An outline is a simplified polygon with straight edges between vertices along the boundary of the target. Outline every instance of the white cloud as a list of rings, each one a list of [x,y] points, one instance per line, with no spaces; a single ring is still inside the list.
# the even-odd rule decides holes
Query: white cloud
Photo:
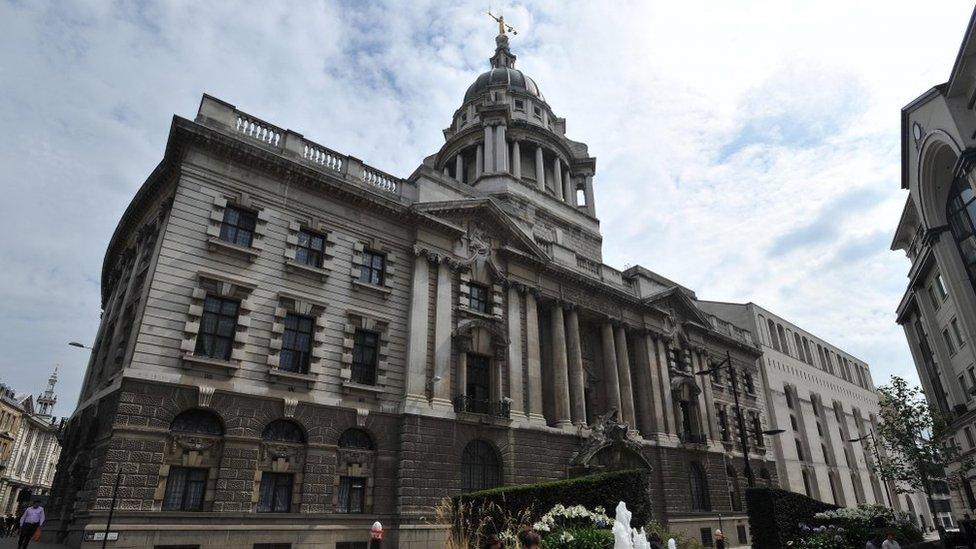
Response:
[[[661,3],[545,0],[504,6],[506,19],[520,30],[512,40],[519,66],[535,79],[557,113],[567,118],[570,137],[587,142],[598,159],[597,207],[603,221],[606,260],[615,266],[638,262],[697,290],[704,299],[755,300],[870,362],[878,380],[890,373],[913,374],[903,336],[892,315],[902,289],[908,264],[885,246],[900,212],[898,125],[899,107],[947,77],[972,6],[961,0],[940,2],[918,11],[911,3],[766,1]],[[0,379],[20,390],[41,391],[48,368],[64,363],[59,414],[71,411],[87,356],[64,345],[69,339],[92,340],[97,326],[101,260],[108,240],[128,200],[161,157],[172,113],[191,118],[204,91],[256,115],[403,176],[442,144],[440,132],[492,52],[494,30],[481,2],[423,2],[137,3],[0,2],[0,164],[4,200],[0,205],[0,300]],[[877,202],[838,217],[828,236],[785,256],[769,256],[774,243],[812,221],[838,197],[858,188],[875,194]]]

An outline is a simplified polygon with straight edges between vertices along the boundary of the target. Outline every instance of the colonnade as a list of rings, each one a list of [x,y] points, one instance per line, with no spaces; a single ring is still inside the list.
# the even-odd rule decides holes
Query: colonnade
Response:
[[[543,300],[536,291],[513,283],[507,290],[507,310],[503,321],[508,339],[504,360],[508,367],[496,369],[492,379],[493,397],[510,398],[511,418],[563,428],[587,425],[586,373],[584,369],[583,332],[595,323],[581,323],[578,306],[547,298]],[[681,425],[672,388],[672,373],[669,367],[669,351],[672,341],[664,335],[645,329],[629,329],[623,322],[605,318],[597,321],[603,366],[601,390],[606,409],[617,408],[620,419],[649,439],[659,435],[678,435],[688,428]],[[456,367],[452,369],[453,329],[451,284],[453,273],[447,261],[429,257],[417,257],[414,266],[406,383],[407,403],[451,407],[452,387],[463,392],[465,355],[459,352]],[[695,400],[701,424],[692,429],[714,441],[719,434],[710,380],[694,376],[701,393]],[[433,321],[433,369],[427,373],[430,287],[431,279],[436,279]],[[704,351],[696,350],[691,353],[691,371],[707,369]],[[546,347],[548,363],[543,365],[543,333],[547,334]],[[544,409],[544,391],[548,396],[548,410]],[[590,417],[606,412],[590,410]],[[436,276],[431,276],[430,268],[436,268]],[[458,378],[452,385],[452,371]],[[507,384],[508,394],[501,394]]]
[[[568,167],[559,156],[555,155],[547,162],[544,146],[533,141],[507,138],[506,125],[485,125],[483,140],[475,146],[474,171],[475,180],[485,174],[507,173],[519,180],[523,180],[522,157],[522,148],[531,147],[534,151],[534,184],[540,192],[547,193],[551,192],[555,198],[571,206],[584,208],[589,214],[594,215],[593,200],[592,175],[573,176]],[[453,159],[455,179],[463,182],[467,166],[464,154],[460,151]],[[577,198],[577,188],[582,188],[584,192],[584,203],[580,204]],[[443,167],[444,175],[450,175],[449,160]],[[551,172],[546,172],[547,163]]]

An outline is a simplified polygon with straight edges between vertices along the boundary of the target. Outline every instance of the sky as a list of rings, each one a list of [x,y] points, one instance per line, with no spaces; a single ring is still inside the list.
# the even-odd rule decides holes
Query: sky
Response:
[[[757,303],[868,362],[878,385],[892,374],[917,379],[902,331],[893,314],[907,282],[908,259],[888,249],[907,194],[900,189],[899,108],[948,77],[974,4],[959,0],[939,0],[919,9],[916,2],[807,0],[651,2],[541,0],[537,2],[465,1],[365,2],[108,2],[0,0],[0,315],[0,381],[22,392],[41,393],[54,366],[60,365],[58,415],[73,412],[89,353],[66,345],[70,340],[91,344],[99,322],[101,264],[109,238],[130,199],[161,158],[173,114],[193,119],[203,93],[214,95],[251,114],[404,178],[443,144],[443,133],[469,84],[487,68],[498,26],[484,13],[490,6],[519,31],[510,41],[519,68],[535,79],[555,113],[566,118],[569,138],[587,143],[596,160],[595,202],[604,237],[604,262],[619,269],[638,263],[694,290],[703,299]]]

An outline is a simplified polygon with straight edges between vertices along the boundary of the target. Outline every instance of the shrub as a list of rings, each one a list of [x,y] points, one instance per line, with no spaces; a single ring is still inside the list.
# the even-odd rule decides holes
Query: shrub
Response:
[[[787,540],[800,539],[800,523],[813,523],[816,513],[834,510],[838,507],[789,491],[771,488],[748,488],[746,492],[747,511],[753,545],[754,549],[778,549],[785,546]]]
[[[679,532],[677,533],[670,532],[663,526],[659,523],[652,521],[645,526],[645,531],[649,539],[652,534],[657,534],[665,545],[668,539],[674,538],[679,549],[702,549],[703,547],[697,538],[691,537]]]
[[[845,508],[819,513],[813,517],[818,524],[839,527],[850,544],[868,539],[874,533],[879,532],[894,531],[899,542],[905,544],[916,543],[922,540],[923,536],[921,531],[913,524],[907,514],[896,512],[886,507],[878,505],[860,505],[854,508]]]
[[[593,527],[576,527],[561,530],[545,537],[542,544],[542,549],[613,549],[615,540],[611,531],[607,529],[601,529]]]
[[[455,531],[462,533],[478,530],[477,540],[486,536],[498,535],[505,530],[504,524],[510,523],[513,517],[517,517],[527,525],[539,519],[557,505],[569,507],[580,505],[588,509],[615,509],[619,501],[624,501],[633,514],[632,525],[642,525],[650,519],[651,505],[648,489],[649,473],[644,470],[627,470],[593,475],[566,480],[498,488],[465,494],[454,498],[454,507],[464,513],[455,513],[452,522]]]

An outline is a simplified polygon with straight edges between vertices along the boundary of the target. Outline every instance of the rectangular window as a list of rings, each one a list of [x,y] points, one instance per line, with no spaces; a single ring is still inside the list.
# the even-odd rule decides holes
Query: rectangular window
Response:
[[[255,212],[245,210],[232,206],[227,206],[224,211],[224,215],[221,226],[219,238],[224,241],[244,247],[250,247],[252,243],[254,231],[256,224],[257,216]]]
[[[293,480],[293,474],[287,473],[281,473],[263,472],[261,480],[257,512],[266,513],[286,513],[290,511],[290,506],[292,494]]]
[[[933,285],[929,285],[927,288],[927,294],[932,305],[934,309],[938,310],[941,305],[941,300],[937,298],[934,289]]]
[[[312,318],[295,314],[287,314],[284,320],[284,331],[282,337],[282,345],[280,356],[279,370],[297,373],[307,373],[311,360],[311,352],[313,340],[314,322]]]
[[[957,319],[955,317],[950,321],[950,325],[958,347],[963,347],[964,343],[958,323]]]
[[[745,387],[748,394],[755,394],[755,388],[754,379],[751,372],[746,371],[748,372],[744,372]]]
[[[731,438],[730,433],[727,413],[725,409],[721,408],[718,413],[722,441],[729,442]]]
[[[966,379],[964,375],[958,376],[958,381],[965,395],[967,402],[971,400],[972,396],[968,387],[967,386]]]
[[[793,402],[791,393],[787,386],[786,388],[785,386],[784,391],[788,408],[792,409],[794,408],[794,404]]]
[[[974,440],[974,436],[970,426],[964,427],[964,432],[967,442],[969,450],[976,447],[976,440]]]
[[[487,287],[479,284],[471,284],[469,287],[469,308],[478,312],[487,314],[489,311],[489,291]]]
[[[369,284],[378,285],[384,285],[385,254],[366,249],[362,252],[363,260],[359,281]]]
[[[955,354],[956,350],[954,343],[947,329],[943,329],[942,332],[943,337],[946,344],[947,349],[950,355]]]
[[[195,350],[196,355],[223,360],[230,360],[236,329],[239,305],[239,301],[212,296],[207,296],[205,300]]]
[[[757,447],[761,448],[765,448],[765,443],[761,420],[759,414],[753,413],[752,416],[753,429]]]
[[[353,357],[351,377],[353,382],[368,385],[374,385],[376,382],[376,370],[378,354],[378,345],[379,337],[377,333],[365,330],[356,330],[354,337]]]
[[[466,358],[466,378],[465,395],[468,399],[468,411],[476,413],[491,413],[490,366],[490,358],[482,355],[468,354]]]
[[[540,107],[536,106],[535,106],[533,110],[535,115],[536,116],[541,118],[542,114],[542,111]]]
[[[942,278],[940,273],[935,274],[935,285],[940,301],[944,300],[947,296],[947,289]]]
[[[162,504],[162,511],[202,511],[208,471],[203,468],[171,467]]]
[[[354,477],[342,476],[340,480],[337,511],[343,513],[360,513],[364,512],[364,504],[366,479],[362,477]]]
[[[748,543],[747,530],[745,525],[740,524],[736,527],[738,542],[738,544],[742,545],[746,545]]]
[[[318,268],[322,268],[326,241],[323,235],[303,229],[298,232],[298,240],[295,258],[296,262],[306,265]]]
[[[799,439],[795,439],[795,443],[797,455],[797,459],[800,461],[804,461],[804,456],[801,443]]]
[[[524,110],[524,102],[525,101],[516,99],[514,102],[515,109],[518,110]]]

